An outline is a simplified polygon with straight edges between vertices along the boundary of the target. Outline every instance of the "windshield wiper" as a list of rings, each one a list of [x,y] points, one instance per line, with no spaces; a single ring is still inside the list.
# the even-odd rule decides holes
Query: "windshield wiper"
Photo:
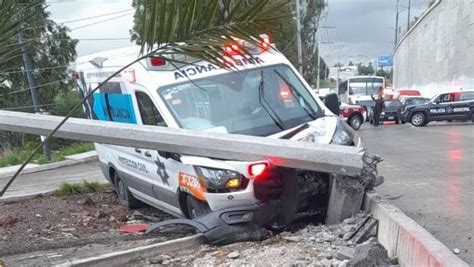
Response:
[[[259,84],[258,88],[259,98],[259,102],[263,108],[274,122],[281,130],[285,130],[285,128],[281,119],[271,107],[264,98],[263,96],[264,92],[264,85],[263,68],[261,71],[261,75]],[[273,112],[269,112],[270,109]]]
[[[316,111],[314,110],[308,102],[296,89],[281,73],[276,70],[273,71],[287,84],[290,89],[290,91],[295,98],[301,98],[305,104],[306,106],[307,104],[308,108],[304,106],[298,101],[296,101],[307,114],[313,119],[317,119]],[[308,109],[309,107],[309,111]]]

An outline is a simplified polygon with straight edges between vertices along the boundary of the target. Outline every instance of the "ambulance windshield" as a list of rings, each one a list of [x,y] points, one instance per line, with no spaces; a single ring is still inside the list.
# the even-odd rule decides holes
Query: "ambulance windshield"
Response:
[[[284,130],[289,129],[323,116],[322,110],[298,78],[287,65],[278,65],[217,75],[177,84],[161,88],[157,91],[164,100],[181,127],[188,129],[206,130],[223,129],[229,133],[263,136],[267,136]]]

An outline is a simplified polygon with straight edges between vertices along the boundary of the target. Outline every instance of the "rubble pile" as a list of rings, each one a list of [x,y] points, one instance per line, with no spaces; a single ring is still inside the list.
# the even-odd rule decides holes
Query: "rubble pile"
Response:
[[[177,266],[186,266],[190,265],[199,266],[203,265],[222,266],[240,266],[244,265],[259,266],[277,265],[290,266],[304,266],[308,265],[319,266],[375,266],[386,265],[397,266],[397,260],[388,258],[386,250],[376,241],[375,237],[368,237],[368,239],[357,242],[351,239],[368,219],[366,214],[360,213],[340,224],[328,226],[324,225],[310,225],[293,232],[282,232],[260,242],[243,242],[220,247],[204,245],[194,251],[179,252],[172,254],[160,255],[140,261],[139,265],[152,266],[168,265]]]

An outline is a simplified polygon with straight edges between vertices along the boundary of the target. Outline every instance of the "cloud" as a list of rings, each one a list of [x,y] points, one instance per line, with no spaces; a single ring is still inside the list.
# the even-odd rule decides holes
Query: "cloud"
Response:
[[[322,55],[329,65],[333,65],[338,62],[346,64],[351,60],[355,62],[375,60],[379,56],[391,54],[394,46],[395,34],[396,0],[329,0],[328,13],[321,23],[321,25],[330,26],[335,26],[335,29],[321,29],[321,38],[323,42],[334,42],[336,45],[329,44],[322,47]],[[413,21],[413,16],[419,16],[426,8],[426,0],[411,0],[411,12],[410,16]],[[407,13],[406,8],[400,6],[399,18],[399,27],[405,30],[407,23]],[[403,6],[408,6],[408,0],[400,0],[400,5]]]
[[[131,6],[131,1],[124,1],[100,0],[95,2],[71,1],[53,2],[48,8],[52,19],[59,23],[74,20],[99,16],[106,14],[129,10],[131,12],[123,12],[106,16],[89,19],[65,24],[71,30],[70,37],[79,39],[130,38],[129,30],[133,27],[133,10]],[[106,50],[130,46],[131,42],[127,40],[103,40],[99,41],[95,40],[80,40],[77,49],[78,56],[82,56]],[[89,24],[96,24],[87,27],[74,29]]]

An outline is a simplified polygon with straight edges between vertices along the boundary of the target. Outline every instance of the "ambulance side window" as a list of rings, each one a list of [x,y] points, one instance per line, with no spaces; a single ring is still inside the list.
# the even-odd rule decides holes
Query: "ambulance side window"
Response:
[[[166,124],[150,97],[145,93],[140,92],[136,92],[136,97],[139,109],[143,124],[146,125],[162,126],[166,126]]]

